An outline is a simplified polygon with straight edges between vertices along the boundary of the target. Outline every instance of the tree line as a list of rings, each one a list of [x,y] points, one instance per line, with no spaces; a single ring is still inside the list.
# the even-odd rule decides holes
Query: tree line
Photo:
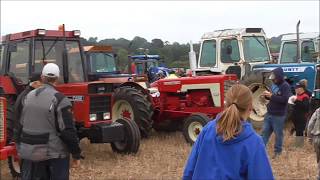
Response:
[[[188,53],[190,49],[189,44],[181,44],[177,42],[169,43],[171,42],[161,40],[157,38],[153,39],[149,42],[143,37],[137,36],[130,40],[124,38],[114,39],[115,38],[110,39],[106,39],[100,40],[96,37],[91,37],[87,39],[83,38],[81,40],[83,45],[112,45],[114,53],[116,53],[120,65],[126,64],[128,59],[128,55],[132,55],[137,54],[137,49],[141,48],[148,49],[148,54],[155,54],[160,55],[164,62],[166,66],[171,67],[178,67],[189,68],[189,60]],[[271,52],[279,52],[281,41],[281,36],[273,37],[268,40]],[[197,55],[199,54],[200,44],[195,42],[194,49]]]

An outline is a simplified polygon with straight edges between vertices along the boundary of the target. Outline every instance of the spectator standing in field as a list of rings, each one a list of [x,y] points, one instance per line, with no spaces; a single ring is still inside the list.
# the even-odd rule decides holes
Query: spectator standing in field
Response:
[[[305,85],[301,82],[299,82],[295,87],[296,96],[295,97],[293,100],[294,104],[293,107],[292,116],[291,116],[294,126],[296,133],[295,146],[298,147],[302,147],[304,143],[304,132],[307,120],[307,114],[309,110],[309,96],[305,90],[306,89]]]
[[[193,147],[185,168],[183,176],[183,180],[192,179],[274,179],[273,176],[272,171],[262,139],[254,130],[251,124],[246,121],[249,116],[252,109],[252,94],[249,88],[243,85],[237,84],[230,88],[226,95],[226,106],[224,111],[218,115],[216,119],[208,123],[201,132],[196,141]]]
[[[318,180],[320,180],[320,106],[313,114],[310,119],[309,121],[308,128],[308,136],[312,138],[314,147],[316,154],[318,166]]]
[[[270,137],[273,132],[275,133],[275,139],[274,152],[273,159],[280,155],[282,151],[283,139],[283,132],[287,109],[288,104],[288,100],[291,95],[290,88],[289,84],[284,80],[284,73],[281,67],[280,67],[273,70],[270,75],[269,79],[271,79],[273,83],[271,87],[271,91],[266,91],[262,94],[266,99],[271,100],[267,106],[267,114],[265,115],[263,128],[262,135],[265,145],[267,145]]]

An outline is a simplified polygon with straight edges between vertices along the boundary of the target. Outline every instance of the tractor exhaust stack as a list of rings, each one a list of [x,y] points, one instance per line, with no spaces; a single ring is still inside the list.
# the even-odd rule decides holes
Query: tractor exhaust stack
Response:
[[[195,71],[197,66],[196,55],[196,54],[193,49],[193,44],[191,40],[189,44],[190,46],[189,58],[190,68],[192,72],[192,76],[196,76],[196,72]]]
[[[297,44],[297,63],[301,63],[301,53],[300,48],[301,50],[300,45],[300,41],[299,32],[300,20],[299,20],[296,26],[297,42],[296,40]]]

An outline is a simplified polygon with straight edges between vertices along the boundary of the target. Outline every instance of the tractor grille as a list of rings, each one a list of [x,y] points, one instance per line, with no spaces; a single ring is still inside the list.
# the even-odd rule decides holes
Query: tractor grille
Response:
[[[0,144],[5,141],[5,119],[6,121],[5,117],[6,118],[4,113],[5,109],[5,99],[1,98],[0,99]]]
[[[111,111],[111,97],[109,96],[92,96],[94,97],[90,97],[90,114],[97,114],[97,118],[98,120],[102,120],[103,118],[103,113],[108,112],[110,113]]]
[[[236,80],[225,80],[224,83],[224,97],[226,97],[226,94],[229,89],[235,84],[237,83]]]

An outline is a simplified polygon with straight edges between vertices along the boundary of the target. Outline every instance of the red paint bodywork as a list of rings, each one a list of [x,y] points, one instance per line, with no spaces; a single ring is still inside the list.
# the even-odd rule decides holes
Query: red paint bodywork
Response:
[[[4,91],[5,94],[16,94],[17,92],[16,93],[16,88],[14,86],[10,77],[8,76],[0,76],[0,87],[2,87]]]
[[[236,75],[215,75],[213,76],[203,76],[187,77],[171,79],[162,79],[155,82],[150,86],[156,88],[157,88],[160,93],[160,97],[154,97],[152,98],[155,111],[153,118],[154,122],[158,123],[165,120],[181,120],[195,113],[205,113],[208,117],[213,118],[219,113],[223,111],[224,99],[224,81],[236,81],[237,79]],[[220,83],[220,102],[221,106],[218,107],[214,106],[210,91],[209,89],[200,89],[190,90],[190,92],[181,92],[182,85],[195,85],[208,84],[211,83]]]
[[[112,97],[112,93],[98,94],[89,94],[88,91],[88,86],[89,84],[93,84],[104,83],[102,82],[86,82],[82,83],[75,83],[61,84],[56,86],[56,89],[63,94],[68,97],[73,96],[83,96],[85,100],[81,101],[77,101],[73,102],[73,114],[76,122],[84,125],[85,128],[89,128],[91,125],[101,123],[110,123],[112,122],[111,118],[110,120],[97,120],[93,122],[92,123],[89,119],[90,109],[90,97],[97,96],[108,96]],[[110,112],[110,117],[112,117],[112,112]]]

